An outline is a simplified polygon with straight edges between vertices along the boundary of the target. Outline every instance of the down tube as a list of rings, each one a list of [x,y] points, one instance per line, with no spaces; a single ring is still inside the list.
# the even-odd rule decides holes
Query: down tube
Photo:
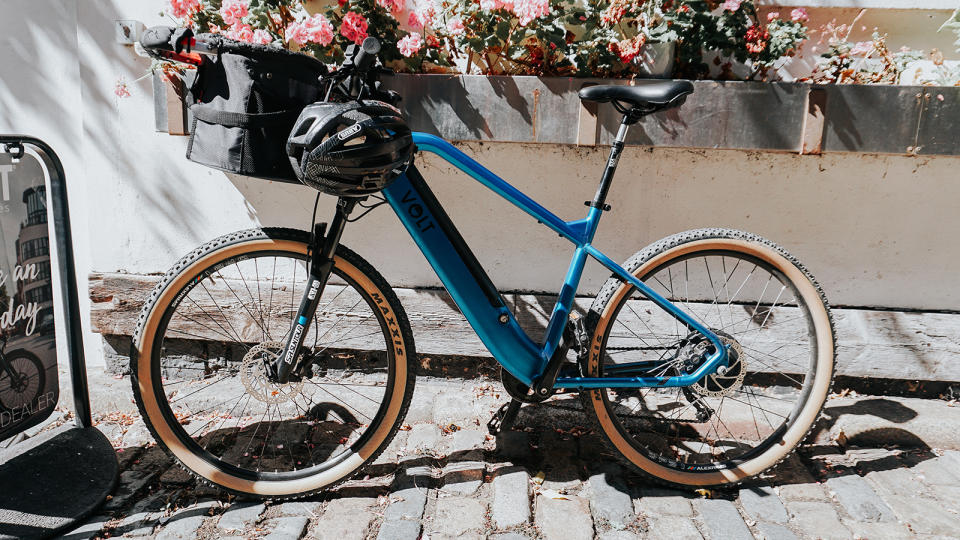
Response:
[[[541,356],[540,349],[524,332],[491,283],[440,204],[415,167],[410,167],[407,173],[390,184],[383,192],[387,200],[436,273],[455,302],[484,344],[502,366],[516,378],[528,385],[543,371],[547,361]]]

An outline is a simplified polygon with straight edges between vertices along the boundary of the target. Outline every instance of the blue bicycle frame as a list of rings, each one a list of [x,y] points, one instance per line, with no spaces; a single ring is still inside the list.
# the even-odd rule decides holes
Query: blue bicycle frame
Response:
[[[605,206],[603,202],[623,147],[627,124],[623,124],[614,144],[598,194],[584,219],[569,222],[563,220],[441,138],[416,131],[412,136],[419,150],[436,154],[574,244],[575,248],[565,279],[549,321],[544,342],[538,345],[523,330],[415,167],[389,185],[383,193],[465,317],[497,361],[519,381],[530,386],[543,377],[548,364],[560,345],[587,257],[592,257],[690,329],[704,335],[714,346],[714,353],[692,373],[674,376],[557,377],[553,388],[670,387],[688,386],[727,365],[727,348],[715,334],[677,306],[651,289],[591,244]],[[620,365],[619,372],[630,365]]]

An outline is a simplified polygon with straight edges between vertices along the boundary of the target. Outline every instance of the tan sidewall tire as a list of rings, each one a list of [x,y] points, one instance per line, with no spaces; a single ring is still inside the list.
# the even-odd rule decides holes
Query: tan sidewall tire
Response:
[[[675,484],[694,486],[715,486],[737,483],[756,475],[773,466],[790,453],[805,437],[817,419],[828,394],[833,374],[834,356],[834,340],[829,314],[816,287],[801,270],[775,249],[757,242],[728,238],[707,238],[678,245],[655,256],[641,265],[633,274],[641,279],[650,271],[670,260],[694,252],[716,250],[736,251],[754,256],[770,264],[784,274],[797,288],[808,307],[816,329],[818,356],[813,386],[801,412],[783,436],[780,444],[776,444],[760,455],[734,468],[710,472],[689,473],[668,468],[649,459],[631,445],[624,437],[610,415],[604,390],[591,390],[588,395],[593,411],[606,437],[625,458],[648,474]],[[587,365],[588,376],[598,376],[602,353],[600,343],[616,307],[631,287],[623,284],[607,301],[594,333]]]
[[[215,484],[237,492],[269,497],[278,497],[309,493],[344,479],[359,468],[386,444],[401,413],[407,388],[408,370],[407,345],[400,327],[393,338],[393,352],[395,359],[394,386],[388,409],[382,423],[362,447],[353,450],[349,456],[332,468],[305,478],[277,481],[254,481],[227,474],[196,455],[183,445],[164,420],[153,386],[151,365],[153,344],[158,324],[178,292],[201,271],[223,260],[247,253],[270,250],[306,254],[307,246],[302,242],[264,238],[254,238],[249,240],[227,245],[200,258],[181,270],[158,297],[146,319],[139,340],[135,343],[137,360],[135,365],[143,410],[161,443],[186,467],[199,476]],[[352,264],[337,255],[334,266],[372,297],[388,297],[370,279]],[[390,325],[397,326],[399,320],[388,301],[377,305]]]

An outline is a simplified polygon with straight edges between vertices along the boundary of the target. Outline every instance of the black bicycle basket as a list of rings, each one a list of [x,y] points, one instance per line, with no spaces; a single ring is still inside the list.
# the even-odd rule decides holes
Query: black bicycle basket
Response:
[[[285,146],[287,138],[301,110],[307,105],[323,98],[323,91],[318,78],[327,72],[326,66],[312,57],[275,47],[251,44],[205,35],[205,39],[219,40],[218,55],[205,58],[198,68],[197,77],[190,90],[194,101],[190,108],[193,115],[187,158],[195,162],[229,172],[272,180],[299,183],[286,155]]]

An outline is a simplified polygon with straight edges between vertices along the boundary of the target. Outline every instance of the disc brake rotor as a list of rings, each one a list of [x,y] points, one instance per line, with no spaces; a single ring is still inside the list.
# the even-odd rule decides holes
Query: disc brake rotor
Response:
[[[698,395],[710,397],[722,397],[737,391],[742,386],[746,373],[746,369],[742,347],[736,339],[724,333],[716,332],[721,341],[728,346],[728,365],[725,370],[722,366],[715,374],[708,375],[691,385],[691,389]]]
[[[244,355],[241,366],[240,373],[241,382],[250,396],[259,401],[269,404],[280,404],[291,400],[301,393],[305,380],[293,381],[284,384],[280,384],[270,379],[266,367],[267,363],[275,361],[279,356],[283,348],[283,344],[279,342],[264,342],[253,347]]]

